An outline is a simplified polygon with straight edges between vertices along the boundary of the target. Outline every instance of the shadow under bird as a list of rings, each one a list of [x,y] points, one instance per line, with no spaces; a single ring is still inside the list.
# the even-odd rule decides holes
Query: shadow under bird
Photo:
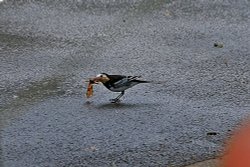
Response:
[[[122,92],[115,98],[109,100],[113,103],[115,103],[119,102],[121,97],[125,94],[125,90],[126,90],[138,84],[143,83],[149,83],[150,81],[139,80],[140,76],[133,76],[115,75],[111,75],[104,73],[100,73],[102,74],[98,74],[95,78],[90,79],[90,81],[92,84],[96,84],[101,83],[108,89],[111,91],[116,92]]]

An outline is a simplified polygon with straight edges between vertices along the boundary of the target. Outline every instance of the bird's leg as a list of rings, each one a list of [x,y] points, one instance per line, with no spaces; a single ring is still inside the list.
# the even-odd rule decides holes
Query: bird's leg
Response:
[[[111,99],[109,100],[113,103],[119,102],[119,100],[125,93],[125,91],[122,91],[120,95],[118,95],[115,99]]]

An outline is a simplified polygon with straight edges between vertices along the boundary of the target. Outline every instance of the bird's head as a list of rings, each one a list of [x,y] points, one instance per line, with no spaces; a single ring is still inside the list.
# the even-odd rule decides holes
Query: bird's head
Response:
[[[109,81],[110,80],[108,76],[108,74],[104,73],[100,73],[102,74],[99,74],[95,77],[91,79],[90,78],[90,82],[97,84],[101,82],[101,83],[105,83]]]

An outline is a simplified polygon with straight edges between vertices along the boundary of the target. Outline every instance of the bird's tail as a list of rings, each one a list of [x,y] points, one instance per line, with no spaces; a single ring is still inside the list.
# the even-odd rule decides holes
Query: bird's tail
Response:
[[[139,80],[133,80],[139,83],[151,83],[151,81]]]
[[[159,84],[163,84],[167,82],[165,81],[154,81],[156,80],[149,81],[141,80],[137,79],[142,77],[140,76],[131,76],[131,80],[135,81],[139,83],[146,83]]]
[[[151,81],[137,80],[137,81],[141,83],[145,83],[158,84],[164,84],[168,82],[166,81],[157,81],[153,80]]]

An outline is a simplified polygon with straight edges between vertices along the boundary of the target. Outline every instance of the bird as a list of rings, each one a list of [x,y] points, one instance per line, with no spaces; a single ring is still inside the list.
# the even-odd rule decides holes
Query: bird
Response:
[[[105,87],[111,91],[116,92],[121,92],[116,98],[112,99],[109,100],[113,103],[115,103],[120,102],[120,98],[125,94],[125,90],[126,90],[138,84],[143,83],[150,83],[150,81],[141,80],[137,79],[141,77],[142,76],[134,76],[116,75],[110,75],[106,73],[100,73],[95,77],[91,79],[90,80],[91,83],[95,84],[102,83]]]

